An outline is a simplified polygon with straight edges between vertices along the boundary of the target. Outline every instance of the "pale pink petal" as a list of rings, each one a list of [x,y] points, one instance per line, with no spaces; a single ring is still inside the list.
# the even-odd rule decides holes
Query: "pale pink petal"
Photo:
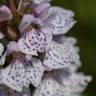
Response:
[[[36,8],[34,10],[37,15],[40,15],[41,12],[50,7],[50,3],[46,2],[41,2],[43,3],[38,4]]]
[[[36,31],[33,29],[32,31],[27,33],[25,37],[24,35],[23,37],[19,39],[18,43],[18,47],[21,52],[25,54],[32,55],[37,55],[35,56],[39,55],[37,53],[37,49],[38,39]]]
[[[2,69],[1,75],[3,78],[2,77],[3,81],[2,79],[3,83],[4,84],[17,91],[20,92],[22,91],[23,83],[22,82],[24,78],[25,74],[24,66],[22,64],[19,60],[15,61],[13,60],[11,64],[7,67],[4,69]]]
[[[57,96],[55,94],[55,90],[58,88],[56,82],[57,81],[53,81],[55,80],[51,77],[51,74],[46,74],[44,78],[43,77],[42,81],[38,87],[35,91],[33,95],[34,96]],[[59,95],[58,94],[58,96],[59,96]]]
[[[25,64],[26,76],[29,81],[33,86],[38,87],[38,86],[40,83],[43,75],[44,69],[41,62],[37,59],[34,58],[30,61],[23,60],[23,61]]]
[[[76,20],[75,22],[73,18],[74,14],[72,11],[66,10],[62,8],[56,7],[50,7],[49,11],[45,14],[50,14],[49,15],[49,18],[48,15],[47,16],[46,20],[45,18],[45,22],[52,30],[54,35],[63,34],[67,33],[73,26],[76,22]],[[40,17],[43,19],[42,16],[43,17],[42,15],[42,14],[41,15],[42,17]]]
[[[19,26],[19,29],[21,33],[25,31],[28,26],[33,22],[34,22],[35,17],[33,15],[29,14],[25,14],[23,17]]]
[[[38,51],[41,52],[45,52],[49,50],[51,45],[52,37],[52,30],[51,32],[50,28],[46,27],[44,27],[40,29],[41,31],[42,32],[38,32],[38,36],[39,40],[38,45]]]
[[[78,53],[77,53],[72,45],[68,43],[64,43],[63,45],[55,42],[52,42],[50,49],[48,52],[46,52],[43,64],[49,67],[50,68],[56,69],[70,67],[73,65],[79,66],[80,64],[79,56]]]
[[[0,20],[1,22],[7,20],[11,20],[12,18],[12,14],[10,10],[7,6],[4,5],[0,7]]]

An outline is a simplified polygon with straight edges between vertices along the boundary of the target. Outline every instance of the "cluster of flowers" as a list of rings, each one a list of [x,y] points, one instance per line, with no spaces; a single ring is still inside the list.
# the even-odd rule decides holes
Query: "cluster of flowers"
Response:
[[[30,0],[25,2],[25,0],[19,0],[18,10],[17,8],[18,13],[22,14],[22,18],[21,22],[19,26],[20,34],[20,38],[16,41],[10,41],[8,44],[6,50],[4,47],[1,41],[0,46],[0,65],[4,65],[5,61],[10,54],[12,54],[13,58],[8,66],[0,69],[0,83],[2,86],[5,85],[16,91],[12,91],[14,95],[9,95],[12,96],[31,96],[31,92],[27,89],[29,86],[29,84],[31,84],[35,87],[35,91],[34,91],[32,96],[79,96],[82,91],[86,88],[87,84],[91,81],[91,77],[90,76],[86,76],[82,73],[78,73],[77,71],[78,69],[81,65],[79,54],[79,48],[75,46],[76,42],[77,42],[75,38],[71,37],[66,37],[65,35],[68,31],[77,22],[73,20],[74,14],[72,11],[64,9],[59,7],[49,5],[51,0]],[[10,10],[7,6],[4,5],[0,7],[0,22],[5,21],[11,20],[13,16]],[[28,11],[27,9],[28,13],[22,13],[21,10],[26,7],[27,5]],[[0,40],[4,37],[3,32],[0,32]],[[6,93],[4,93],[0,91],[3,94],[1,96],[5,96]]]

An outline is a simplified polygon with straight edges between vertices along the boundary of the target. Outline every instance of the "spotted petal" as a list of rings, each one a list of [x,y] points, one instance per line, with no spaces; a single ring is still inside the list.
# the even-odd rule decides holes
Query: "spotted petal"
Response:
[[[23,60],[25,67],[26,71],[26,75],[27,79],[31,82],[30,83],[36,87],[40,84],[42,76],[43,76],[44,69],[41,62],[37,59],[34,58],[30,61]],[[25,66],[25,64],[26,64],[26,65]]]
[[[43,52],[48,51],[50,47],[50,43],[52,39],[52,35],[51,31],[48,27],[44,27],[39,30],[32,29],[31,31],[26,34],[26,36],[21,38],[18,42],[18,44],[20,51],[24,53],[25,54],[33,55],[37,55],[37,52]]]
[[[50,14],[48,18],[47,17],[45,21],[47,25],[53,30],[53,34],[56,35],[60,34],[64,34],[69,31],[70,28],[71,30],[72,26],[77,22],[75,21],[74,21],[72,17],[74,16],[74,13],[72,11],[66,10],[62,8],[56,7],[50,7],[49,11],[45,14]],[[56,14],[54,15],[52,17],[52,14]]]
[[[19,38],[18,44],[19,50],[25,54],[32,55],[37,55],[37,46],[38,38],[34,29],[32,31],[26,34],[26,36],[25,36],[20,39]]]
[[[50,74],[49,74],[45,76],[42,81],[38,87],[35,91],[33,95],[34,96],[57,96],[55,95],[55,91],[57,88],[56,80],[55,82],[54,79],[51,78]],[[59,95],[58,94],[58,96],[59,96]]]
[[[51,68],[56,69],[70,67],[70,64],[72,67],[73,64],[80,65],[79,56],[77,53],[77,51],[76,53],[73,46],[72,48],[72,45],[68,43],[65,43],[62,45],[55,42],[52,42],[50,50],[46,53],[43,64]]]
[[[12,19],[12,15],[11,12],[7,6],[4,5],[0,7],[0,21],[2,22],[3,21]]]
[[[46,74],[45,75],[42,81],[42,82],[39,87],[35,90],[35,92],[33,96],[47,96],[45,95],[50,96],[79,96],[81,92],[83,92],[86,87],[88,83],[89,82],[90,82],[92,78],[90,76],[86,76],[80,73],[81,74],[75,73],[71,74],[67,79],[64,74],[63,76],[62,74],[63,84],[61,84],[55,81],[54,77],[53,79],[54,75],[54,74],[51,73],[51,72]]]
[[[25,72],[24,68],[22,64],[19,60],[15,61],[12,61],[12,62],[7,68],[3,69],[1,74],[3,78],[2,77],[3,81],[2,79],[3,83],[4,84],[15,90],[19,92],[22,91],[22,82],[24,78]]]
[[[52,32],[48,27],[44,27],[40,29],[41,31],[42,32],[38,32],[38,36],[39,40],[38,45],[38,51],[41,52],[45,52],[49,50],[50,49],[50,45],[52,40]]]

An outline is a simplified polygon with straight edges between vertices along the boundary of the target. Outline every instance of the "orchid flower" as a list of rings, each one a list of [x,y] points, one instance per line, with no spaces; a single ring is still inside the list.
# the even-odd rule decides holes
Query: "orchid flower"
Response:
[[[17,58],[13,58],[13,59],[10,65],[4,69],[3,68],[1,72],[2,80],[2,84],[4,84],[17,91],[20,92],[22,91],[23,86],[28,87],[29,87],[29,84],[32,84],[36,87],[39,85],[43,74],[44,69],[41,62],[40,61],[40,60],[33,58],[32,57],[30,61],[26,59],[26,56],[22,55],[21,57],[20,54],[21,55],[19,50],[18,45],[16,42],[12,41],[11,41],[8,46],[7,52],[9,49],[9,53],[8,55],[12,53],[13,51],[13,55],[16,51],[18,53],[14,55],[16,55],[15,57]],[[19,53],[19,56],[18,55]]]
[[[34,7],[32,7],[33,12],[34,16],[38,17],[40,19],[44,22],[45,26],[51,27],[49,28],[53,31],[52,32],[53,35],[64,34],[68,32],[76,22],[75,20],[74,22],[73,16],[74,18],[74,13],[72,11],[68,10],[58,7],[55,6],[51,7],[49,2],[41,2],[41,3]],[[31,4],[30,5],[31,7]]]
[[[51,70],[50,71],[58,69],[67,68],[72,68],[72,66],[80,66],[79,56],[77,52],[73,46],[72,44],[67,41],[66,43],[62,44],[62,45],[55,42],[52,42],[51,46],[49,51],[47,51],[44,57],[43,64],[38,60],[36,60],[36,59],[31,57],[30,61],[27,60],[26,55],[18,60],[16,60],[14,59],[8,67],[3,70],[2,71],[3,77],[2,75],[4,84],[8,85],[9,86],[13,89],[19,91],[21,91],[23,86],[24,86],[28,87],[30,83],[30,82],[36,87],[40,84],[41,80],[41,79],[43,75],[44,70],[47,71]],[[18,43],[17,43],[13,41],[11,42],[10,42],[8,46],[9,52],[10,53],[11,51],[11,53],[15,51],[16,52],[20,52],[19,50]],[[19,74],[18,78],[17,76],[16,78],[16,74]],[[37,67],[35,66],[36,64],[35,64],[37,61]],[[14,82],[11,81],[13,80]],[[34,75],[35,73],[35,77]],[[35,67],[32,67],[33,66]],[[7,70],[9,71],[6,71]],[[17,81],[19,82],[16,82]]]
[[[47,96],[45,95],[50,96],[78,96],[84,91],[88,84],[91,80],[92,78],[90,76],[86,76],[82,73],[77,73],[78,68],[82,65],[81,64],[80,62],[78,53],[79,51],[78,47],[73,46],[76,44],[77,40],[71,37],[67,37],[67,38],[63,36],[56,36],[53,40],[56,42],[53,42],[52,47],[53,45],[53,51],[51,46],[51,48],[48,52],[47,54],[46,52],[45,58],[43,64],[44,64],[50,68],[53,68],[53,71],[48,71],[46,74],[45,72],[42,80],[42,81],[38,87],[38,89],[37,87],[34,93],[33,96]],[[65,53],[65,52],[69,52],[70,53]],[[62,58],[63,55],[63,59],[59,59]],[[65,60],[65,62],[62,61]],[[57,38],[59,37],[60,39]],[[56,48],[55,46],[56,44]],[[67,57],[68,55],[68,59]],[[59,43],[56,43],[57,42]],[[60,56],[59,55],[60,53]],[[67,59],[64,59],[65,58]],[[71,60],[73,61],[70,61]]]
[[[46,74],[43,78],[42,83],[40,83],[39,87],[36,89],[33,95],[34,96],[47,96],[45,95],[50,96],[79,96],[81,92],[83,92],[88,84],[88,82],[92,81],[91,80],[91,77],[89,76],[84,76],[83,74],[79,73],[73,73],[69,75],[69,74],[62,75],[63,74],[67,72],[63,71],[65,72],[60,72],[60,71],[59,69],[59,73],[54,79],[54,73],[50,72]],[[59,80],[60,81],[56,81],[56,78]],[[61,83],[60,79],[63,81]],[[59,75],[61,75],[61,77],[61,78],[58,77],[60,77]],[[56,71],[55,74],[57,74],[56,72],[58,71]]]
[[[57,7],[50,7],[50,4],[47,2],[43,2],[39,4],[33,8],[33,12],[32,16],[31,14],[25,14],[22,19],[20,26],[19,25],[20,32],[24,34],[20,40],[19,41],[19,45],[21,52],[32,55],[37,55],[37,52],[44,52],[48,51],[50,47],[50,43],[52,40],[52,34],[54,35],[63,34],[67,32],[76,22],[71,18],[75,15],[74,14],[72,11],[68,11],[64,9]],[[35,15],[38,14],[38,16]],[[45,32],[46,31],[48,32]]]
[[[80,61],[79,56],[77,51],[76,51],[74,46],[72,46],[72,44],[65,42],[63,43],[65,44],[59,44],[55,42],[52,42],[51,46],[49,51],[47,52],[46,53],[44,57],[44,61],[43,59],[44,62],[43,63],[44,65],[50,67],[48,68],[57,69],[71,67],[74,65],[76,66],[80,66]]]
[[[86,76],[82,73],[78,73],[77,71],[81,64],[79,53],[79,48],[74,45],[78,42],[75,38],[71,37],[66,37],[65,35],[73,26],[76,22],[73,18],[75,14],[72,11],[68,10],[58,7],[54,6],[52,7],[50,3],[51,0],[18,0],[20,1],[18,7],[18,14],[21,9],[26,7],[31,8],[31,12],[24,12],[22,15],[21,22],[19,26],[20,35],[20,39],[18,36],[18,40],[14,41],[10,41],[8,45],[7,44],[6,54],[7,56],[12,55],[12,59],[8,66],[7,67],[0,69],[0,84],[6,85],[12,89],[12,95],[17,96],[31,96],[30,91],[31,90],[26,89],[26,87],[28,88],[30,83],[31,84],[35,87],[35,91],[33,95],[34,96],[79,96],[80,93],[86,88],[87,84],[91,81],[91,77],[90,76]],[[2,6],[0,9],[1,14],[0,15],[0,19],[1,23],[3,21],[12,19],[12,15],[10,11],[6,6]],[[0,42],[0,56],[1,56],[0,60],[0,64],[4,64],[5,60],[4,48],[2,44]],[[0,38],[4,37],[2,36],[4,35],[0,34]],[[0,93],[1,94],[3,95],[3,93]],[[43,56],[40,55],[42,54]]]
[[[0,7],[0,22],[7,20],[11,20],[12,19],[12,15],[11,12],[7,6],[4,5]]]
[[[72,68],[72,66],[79,66],[80,64],[79,57],[77,51],[76,51],[74,46],[70,43],[69,42],[68,40],[66,43],[62,44],[62,45],[55,42],[52,42],[51,47],[50,45],[50,50],[46,52],[45,56],[44,57],[43,63],[40,63],[42,62],[36,59],[31,57],[31,59],[27,59],[26,56],[27,56],[25,53],[24,57],[22,57],[18,60],[17,58],[15,61],[14,57],[10,65],[1,72],[2,73],[1,75],[3,79],[3,84],[7,85],[13,89],[19,91],[19,92],[22,91],[23,86],[24,86],[28,87],[30,83],[34,85],[35,87],[39,87],[38,86],[40,83],[44,73],[44,69],[45,71],[49,71],[65,68]],[[20,52],[19,48],[18,43],[17,43],[13,41],[11,41],[8,46],[9,53],[16,52]],[[73,41],[75,41],[74,39]]]
[[[31,11],[32,9],[32,14],[36,17],[37,17],[42,21],[44,22],[44,25],[50,27],[53,32],[52,31],[53,35],[64,34],[68,32],[76,22],[75,20],[74,22],[73,16],[74,18],[74,13],[72,11],[64,9],[63,8],[54,6],[52,8],[49,2],[50,0],[35,0],[31,2],[27,2],[29,3],[29,6],[27,6],[32,8]],[[34,2],[38,2],[38,3],[34,4]],[[39,2],[37,1],[41,1]]]
[[[45,25],[45,28],[43,22],[39,19],[34,17],[34,16],[29,14],[25,14],[22,19],[21,23],[19,27],[21,34],[23,34],[23,37],[22,35],[18,42],[18,44],[20,51],[24,53],[25,54],[34,55],[38,55],[37,52],[44,52],[48,51],[50,47],[50,43],[52,39],[52,34],[51,30],[47,27]]]

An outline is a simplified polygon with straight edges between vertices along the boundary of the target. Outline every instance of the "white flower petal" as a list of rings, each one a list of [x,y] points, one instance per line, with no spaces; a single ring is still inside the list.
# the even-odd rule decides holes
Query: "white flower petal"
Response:
[[[86,87],[88,85],[88,81],[89,82],[91,81],[91,77],[89,76],[85,76],[82,74],[75,73],[71,74],[67,79],[63,74],[62,78],[63,80],[63,84],[61,84],[55,81],[54,77],[53,79],[54,75],[54,73],[53,75],[50,71],[50,73],[45,74],[44,78],[42,79],[42,83],[40,85],[35,91],[33,95],[34,96],[47,96],[45,95],[50,96],[79,96],[81,92],[83,92]],[[58,76],[57,77],[58,79]]]
[[[21,22],[20,26],[19,24],[19,29],[21,33],[24,32],[25,29],[33,22],[34,22],[35,19],[33,15],[29,14],[25,14],[22,19]]]
[[[30,61],[25,61],[27,60],[22,61],[26,64],[25,66],[26,72],[26,76],[27,78],[30,82],[32,84],[36,87],[40,84],[42,76],[43,76],[44,69],[41,62],[37,59],[34,58]]]
[[[35,46],[32,47],[34,48],[30,48],[27,44],[23,38],[21,38],[18,43],[19,49],[22,53],[30,55],[36,55],[37,57],[37,51]]]
[[[65,40],[64,41],[69,43],[73,45],[75,45],[77,43],[77,39],[73,37],[67,37],[63,39]]]
[[[18,52],[19,51],[17,42],[13,41],[9,42],[9,44],[7,46],[7,48],[8,50],[13,52],[14,51]]]
[[[12,61],[12,62],[9,66],[4,69],[2,69],[1,74],[1,75],[3,78],[2,77],[3,81],[2,79],[3,83],[4,84],[15,90],[19,92],[22,91],[22,82],[24,78],[25,74],[24,66],[22,64],[19,60],[15,61]]]
[[[52,79],[50,75],[46,75],[46,77],[44,77],[42,81],[38,87],[35,91],[33,95],[34,96],[55,96],[54,93],[55,95],[55,91],[57,87],[55,81],[54,83],[54,79]],[[59,96],[59,95],[58,94],[58,96]]]
[[[19,50],[25,54],[33,55],[37,55],[37,52],[43,52],[48,51],[50,47],[50,43],[52,39],[52,35],[51,31],[48,27],[44,27],[39,30],[32,29],[31,31],[27,33],[25,37],[23,36],[18,42]]]
[[[52,6],[50,10],[49,11],[49,12],[54,11],[58,11],[58,13],[63,13],[60,15],[63,15],[65,17],[74,17],[75,16],[74,12],[70,11],[72,10],[65,9],[61,7],[56,6]]]
[[[74,48],[71,44],[67,43],[65,43],[62,45],[58,43],[54,42],[52,42],[50,50],[46,53],[43,64],[46,66],[48,66],[50,68],[56,69],[69,67],[75,64],[78,66],[79,64],[80,66],[79,55],[76,53],[78,52],[75,52]]]
[[[56,7],[50,7],[49,11],[47,11],[49,12],[45,14],[50,14],[50,15],[45,21],[48,26],[53,30],[53,34],[56,35],[60,34],[64,34],[70,30],[68,29],[71,29],[76,22],[77,21],[74,21],[72,17],[74,16],[74,13],[72,11],[66,10],[62,8]],[[50,16],[53,14],[55,14],[55,16]]]
[[[1,22],[7,20],[11,20],[12,19],[12,15],[11,12],[7,6],[4,5],[0,7],[0,20]]]
[[[44,27],[40,29],[41,31],[42,32],[38,32],[38,36],[39,40],[38,45],[38,51],[40,52],[44,52],[48,51],[51,45],[52,38],[52,34],[50,29],[48,27]]]
[[[37,55],[37,46],[38,38],[37,38],[35,30],[33,29],[31,32],[27,33],[26,37],[22,37],[20,40],[19,38],[18,45],[19,50],[25,54],[32,55]]]

